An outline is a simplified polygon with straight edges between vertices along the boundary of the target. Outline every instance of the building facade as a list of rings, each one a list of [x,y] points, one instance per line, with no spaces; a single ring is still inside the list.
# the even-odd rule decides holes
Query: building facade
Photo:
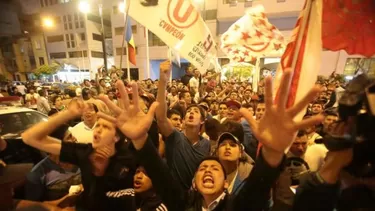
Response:
[[[64,81],[81,81],[84,79],[94,78],[98,68],[104,64],[103,42],[102,31],[102,21],[104,27],[105,43],[107,47],[106,50],[108,66],[113,65],[111,37],[111,26],[103,7],[103,21],[101,19],[98,2],[94,1],[89,2],[90,11],[86,13],[81,12],[79,8],[80,1],[62,0],[40,0],[39,3],[40,8],[38,13],[40,18],[35,24],[40,25],[41,29],[38,34],[31,35],[32,44],[37,66],[48,64],[55,62],[61,64],[61,69],[58,74],[56,79]],[[46,20],[50,21],[48,25],[44,23]]]
[[[283,34],[287,41],[290,39],[291,33],[294,27],[300,12],[304,5],[304,1],[290,0],[204,0],[202,1],[195,1],[196,7],[202,11],[202,16],[211,32],[215,36],[217,44],[220,45],[220,36],[237,20],[245,14],[246,9],[259,4],[263,5],[267,14],[269,21],[277,27]],[[150,73],[146,69],[146,43],[145,28],[134,21],[132,23],[133,34],[137,48],[137,66],[130,65],[131,68],[138,68],[140,79],[151,78],[156,80],[159,76],[159,66],[160,62],[168,58],[168,47],[156,36],[152,32],[148,32],[150,67]],[[323,50],[322,55],[322,63],[319,75],[329,76],[334,70],[337,73],[353,74],[353,64],[359,63],[364,57],[357,55],[348,55],[345,51],[335,52]],[[114,57],[116,66],[120,66],[121,47],[123,36],[124,18],[124,14],[119,12],[117,6],[119,2],[112,0],[112,17],[111,15],[113,39]],[[228,60],[223,52],[219,50],[218,55],[219,60],[221,60],[224,65]],[[370,69],[372,68],[375,74],[375,59],[368,59],[369,61],[366,60]],[[183,71],[177,70],[172,72],[174,78],[184,74]],[[123,59],[121,66],[126,67],[126,59]],[[274,56],[270,56],[272,61]],[[347,64],[352,64],[349,68]]]

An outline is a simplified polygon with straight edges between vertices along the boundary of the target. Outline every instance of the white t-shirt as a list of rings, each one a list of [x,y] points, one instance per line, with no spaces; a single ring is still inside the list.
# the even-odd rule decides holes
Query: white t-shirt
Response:
[[[308,164],[310,168],[310,171],[315,171],[319,170],[322,165],[323,165],[325,157],[328,151],[328,149],[323,145],[325,144],[313,144],[315,145],[308,146],[304,156],[304,159]]]
[[[194,89],[197,93],[199,86],[199,80],[194,77],[192,77],[189,81],[189,82],[190,89]]]
[[[83,123],[85,122],[81,122],[79,123],[73,127],[70,127],[69,130],[76,139],[78,143],[92,143],[93,141],[93,128],[95,128],[95,124],[92,129],[88,127]]]

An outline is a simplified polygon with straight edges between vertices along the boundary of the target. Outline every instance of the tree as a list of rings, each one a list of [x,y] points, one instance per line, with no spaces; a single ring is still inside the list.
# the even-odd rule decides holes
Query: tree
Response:
[[[49,64],[42,65],[36,69],[35,68],[34,75],[38,78],[39,78],[44,75],[52,75],[57,73],[61,68],[61,66],[57,63],[52,63],[51,65],[47,65]]]

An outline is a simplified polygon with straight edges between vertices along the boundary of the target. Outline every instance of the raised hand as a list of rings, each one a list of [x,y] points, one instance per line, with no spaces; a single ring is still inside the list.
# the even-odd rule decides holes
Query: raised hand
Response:
[[[262,119],[257,123],[253,118],[250,112],[246,109],[241,109],[240,111],[250,125],[253,133],[259,142],[263,144],[263,146],[266,150],[271,151],[275,154],[282,156],[287,148],[291,145],[294,139],[296,132],[301,129],[320,123],[323,119],[323,115],[318,115],[311,118],[300,121],[295,121],[294,119],[300,111],[301,112],[309,104],[320,91],[320,87],[315,87],[299,102],[290,108],[286,108],[286,106],[289,90],[292,74],[290,70],[284,72],[279,89],[280,90],[279,97],[274,104],[273,102],[272,83],[272,78],[267,76],[265,83],[265,98],[266,110]]]
[[[130,101],[125,87],[123,81],[117,81],[116,86],[120,93],[121,97],[119,100],[123,108],[121,108],[116,105],[106,96],[101,96],[99,97],[108,107],[115,114],[116,118],[110,116],[103,113],[99,113],[98,116],[112,122],[129,138],[133,140],[141,139],[146,136],[149,129],[152,123],[154,116],[155,110],[157,106],[157,103],[153,103],[150,108],[147,114],[142,111],[139,106],[139,102],[138,87],[136,83],[132,83],[132,104]]]
[[[85,104],[83,100],[79,99],[75,98],[77,99],[72,99],[68,106],[68,110],[72,115],[77,116],[81,116],[85,110],[86,108],[87,110],[87,105]]]
[[[160,64],[160,80],[167,81],[169,80],[171,72],[171,62],[168,60],[165,61],[161,63]]]

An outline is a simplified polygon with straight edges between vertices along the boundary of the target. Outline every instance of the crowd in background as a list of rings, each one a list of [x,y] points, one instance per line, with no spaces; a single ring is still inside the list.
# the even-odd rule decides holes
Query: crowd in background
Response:
[[[35,129],[23,135],[25,143],[52,154],[35,166],[28,176],[25,199],[32,201],[57,201],[61,204],[61,198],[72,192],[71,187],[75,187],[74,193],[85,193],[75,206],[90,210],[119,210],[118,207],[127,207],[122,210],[133,210],[129,204],[140,210],[185,210],[221,210],[269,210],[280,211],[292,209],[295,194],[293,190],[303,176],[309,173],[318,171],[322,168],[327,152],[322,140],[334,122],[338,121],[337,102],[344,90],[344,84],[331,78],[319,82],[321,93],[310,98],[303,120],[311,123],[294,132],[298,134],[288,149],[276,148],[287,152],[282,161],[284,168],[279,168],[281,160],[274,165],[263,151],[269,148],[268,144],[260,140],[254,127],[256,123],[261,124],[267,109],[267,79],[261,79],[256,92],[249,81],[239,81],[232,79],[220,81],[220,73],[210,70],[203,74],[190,65],[181,79],[170,80],[166,64],[161,63],[160,80],[145,79],[130,83],[115,71],[99,70],[95,80],[85,80],[77,88],[49,92],[45,89],[27,85],[22,91],[15,87],[8,90],[9,95],[21,96],[24,100],[24,106],[38,111],[52,117],[48,126],[56,124],[55,130],[41,132],[43,129]],[[101,143],[109,137],[122,139],[126,136],[125,142],[116,142],[114,154],[94,155]],[[52,147],[42,147],[35,140],[40,139],[36,132],[49,134],[54,139],[63,140],[58,151]],[[108,130],[108,116],[103,118],[103,113],[115,116],[117,129],[111,134],[103,131]],[[139,134],[133,135],[144,126],[148,136],[141,147],[137,146],[142,138]],[[225,184],[219,184],[218,167],[224,172]],[[127,104],[127,100],[136,101],[140,111]],[[156,119],[145,126],[151,120],[147,119],[149,113],[156,114]],[[134,123],[132,131],[126,130],[125,124],[129,122]],[[127,120],[123,120],[119,107],[126,111]],[[82,100],[85,104],[84,111],[76,99]],[[77,146],[73,143],[87,144],[91,147]],[[316,121],[319,115],[323,115],[322,120]],[[90,162],[93,168],[85,168]],[[64,118],[62,114],[73,116]],[[50,140],[45,138],[47,146]],[[227,204],[235,208],[226,208]],[[158,103],[156,110],[154,102]],[[107,179],[102,181],[100,177]]]

